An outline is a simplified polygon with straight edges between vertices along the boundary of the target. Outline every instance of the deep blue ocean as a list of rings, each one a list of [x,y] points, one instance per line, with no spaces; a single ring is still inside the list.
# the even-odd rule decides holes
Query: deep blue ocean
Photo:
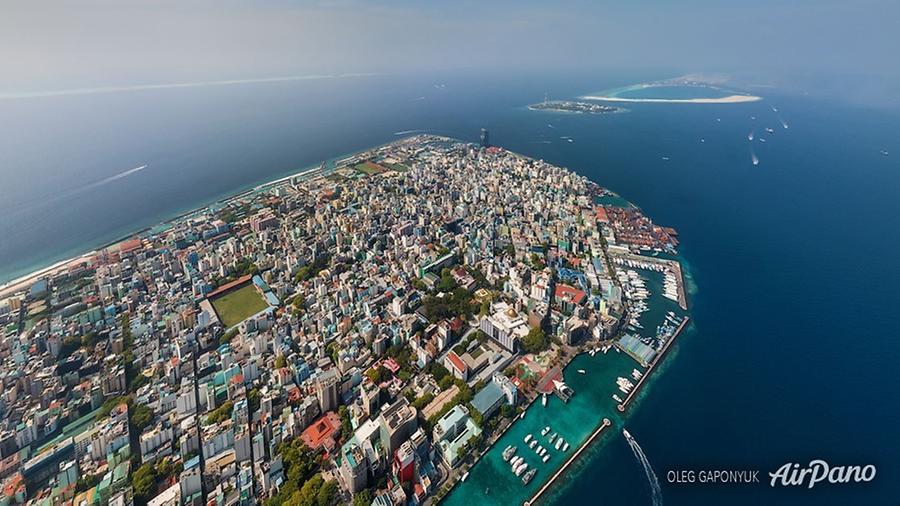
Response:
[[[900,397],[895,369],[900,358],[900,222],[900,111],[860,107],[767,89],[746,91],[764,96],[764,101],[738,104],[627,104],[628,113],[598,116],[529,111],[526,106],[546,96],[560,100],[670,75],[542,75],[480,76],[443,74],[436,76],[394,76],[145,91],[113,94],[0,100],[0,116],[5,119],[0,140],[0,282],[84,251],[236,191],[332,158],[396,139],[398,131],[421,130],[475,141],[481,127],[489,128],[491,143],[583,173],[638,205],[658,223],[678,229],[696,290],[690,298],[694,329],[682,337],[646,396],[631,414],[628,427],[643,448],[661,481],[664,504],[896,504],[900,495]],[[557,503],[650,504],[646,477],[622,437],[612,437],[589,456],[553,495]],[[818,457],[834,465],[877,465],[876,480],[864,485],[818,485],[814,490],[769,488],[767,473],[788,462],[806,463]],[[730,486],[669,484],[667,470],[761,469],[763,484]],[[148,168],[114,178],[144,164]],[[784,129],[773,105],[790,128]],[[751,148],[760,162],[751,164]]]

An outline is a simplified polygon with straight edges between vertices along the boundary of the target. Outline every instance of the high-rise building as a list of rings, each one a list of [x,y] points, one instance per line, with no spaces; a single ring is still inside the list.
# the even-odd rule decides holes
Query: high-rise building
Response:
[[[338,375],[336,369],[332,368],[321,373],[316,380],[316,391],[320,406],[321,412],[333,411],[337,409],[339,405],[339,388]]]
[[[379,420],[382,445],[388,455],[392,455],[399,447],[417,429],[416,410],[410,405],[405,397],[402,397],[392,405],[385,406],[380,415]]]
[[[489,133],[487,129],[483,128],[482,127],[480,137],[481,147],[485,148],[490,146],[489,139]]]

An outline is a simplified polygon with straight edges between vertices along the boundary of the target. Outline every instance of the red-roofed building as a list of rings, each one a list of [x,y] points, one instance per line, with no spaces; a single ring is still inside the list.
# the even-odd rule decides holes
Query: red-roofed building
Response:
[[[388,358],[382,361],[382,365],[387,369],[393,374],[396,375],[400,369],[400,365],[392,358]]]
[[[446,356],[445,365],[455,377],[462,379],[464,381],[468,381],[468,366],[459,358],[455,352],[451,351]]]
[[[120,243],[120,251],[123,253],[129,253],[138,249],[142,248],[142,241],[137,238],[133,238],[135,239],[130,239]]]
[[[595,212],[595,216],[598,223],[609,223],[609,219],[606,210],[602,207],[598,207]]]
[[[555,290],[554,297],[557,303],[559,303],[564,311],[572,311],[577,306],[582,304],[586,298],[586,293],[583,291],[568,285],[560,283],[556,285]]]
[[[323,447],[327,452],[332,452],[336,445],[334,438],[335,433],[341,425],[340,419],[335,412],[329,411],[314,421],[310,426],[305,429],[301,435],[302,440],[310,449],[317,450]]]

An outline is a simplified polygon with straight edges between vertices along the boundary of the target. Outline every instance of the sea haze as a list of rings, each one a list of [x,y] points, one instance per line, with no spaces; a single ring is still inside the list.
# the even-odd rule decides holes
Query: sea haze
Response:
[[[660,478],[665,504],[729,503],[886,504],[900,496],[896,431],[900,418],[894,366],[900,358],[898,270],[900,189],[900,117],[896,110],[880,111],[758,88],[743,90],[765,98],[758,102],[734,104],[679,104],[629,103],[625,114],[589,115],[529,111],[526,106],[545,98],[564,99],[673,75],[593,75],[581,74],[482,76],[446,74],[431,76],[388,76],[148,90],[90,95],[0,100],[0,115],[5,118],[0,147],[0,279],[7,279],[114,239],[230,193],[334,157],[395,139],[397,131],[424,130],[474,141],[484,126],[495,144],[569,168],[621,193],[661,224],[677,228],[696,291],[690,299],[694,328],[683,336],[627,422]],[[767,484],[730,487],[672,485],[664,481],[667,470],[720,468],[770,471],[787,462],[805,463],[817,457],[836,465],[878,465],[878,475],[870,485],[822,486],[812,491],[772,489]],[[552,494],[558,504],[588,503],[602,496],[615,505],[649,503],[646,476],[617,430]],[[775,106],[790,128],[784,129],[771,106]]]

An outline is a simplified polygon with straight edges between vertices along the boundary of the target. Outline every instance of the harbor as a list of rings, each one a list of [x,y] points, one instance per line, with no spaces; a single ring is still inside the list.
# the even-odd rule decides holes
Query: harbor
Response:
[[[565,463],[529,500],[524,503],[527,506],[534,504],[554,483],[582,453],[587,447],[597,439],[604,430],[613,424],[608,418],[604,418],[600,425],[591,435]]]
[[[578,459],[589,458],[589,449],[603,445],[607,435],[615,433],[608,428],[624,426],[628,408],[633,405],[638,393],[644,390],[652,373],[668,354],[675,340],[691,321],[683,309],[686,305],[684,280],[677,257],[672,259],[630,254],[627,258],[633,265],[621,264],[621,268],[637,270],[646,293],[642,310],[635,313],[632,321],[638,326],[625,329],[625,334],[604,345],[589,345],[563,368],[551,367],[536,385],[536,390],[549,395],[536,395],[523,414],[468,468],[466,481],[457,483],[440,504],[455,506],[475,502],[479,504],[532,504],[545,502],[564,481],[558,478],[573,470],[573,465]],[[618,342],[629,337],[655,343],[654,356],[646,361]],[[554,433],[563,436],[573,449],[561,455],[546,439]],[[666,274],[677,276],[677,297],[666,296]],[[556,381],[564,382],[573,392],[569,395],[559,396],[554,388]],[[511,448],[516,448],[510,457],[522,455],[524,460],[513,465],[502,455]],[[540,452],[540,446],[550,451],[546,463],[535,451]],[[667,334],[653,336],[653,329],[668,328]],[[521,480],[528,471],[535,471],[525,484]],[[524,463],[528,463],[517,477],[514,471]],[[534,448],[528,447],[536,438],[539,444]],[[549,426],[548,434],[540,434]]]
[[[635,366],[634,360],[625,353],[615,353],[611,347],[606,354],[581,353],[570,362],[561,373],[574,392],[566,404],[556,395],[548,395],[546,407],[538,395],[525,412],[469,469],[466,481],[458,483],[440,504],[448,505],[489,504],[521,504],[534,501],[537,496],[544,496],[549,488],[579,457],[583,457],[585,448],[610,432],[601,430],[605,418],[613,425],[620,424],[620,415],[610,394],[615,391],[617,377],[630,375]],[[523,457],[528,466],[519,477],[515,475],[509,462],[503,458],[503,451],[511,446],[516,448],[515,455]],[[537,470],[528,484],[522,484],[522,478],[527,470]],[[564,444],[558,450],[554,444],[560,436],[570,447],[563,452]],[[536,452],[539,446],[545,448],[546,463]],[[535,438],[539,442],[533,449],[528,446]],[[545,435],[540,434],[547,427],[551,428]],[[550,438],[554,433],[558,436],[550,443]]]

